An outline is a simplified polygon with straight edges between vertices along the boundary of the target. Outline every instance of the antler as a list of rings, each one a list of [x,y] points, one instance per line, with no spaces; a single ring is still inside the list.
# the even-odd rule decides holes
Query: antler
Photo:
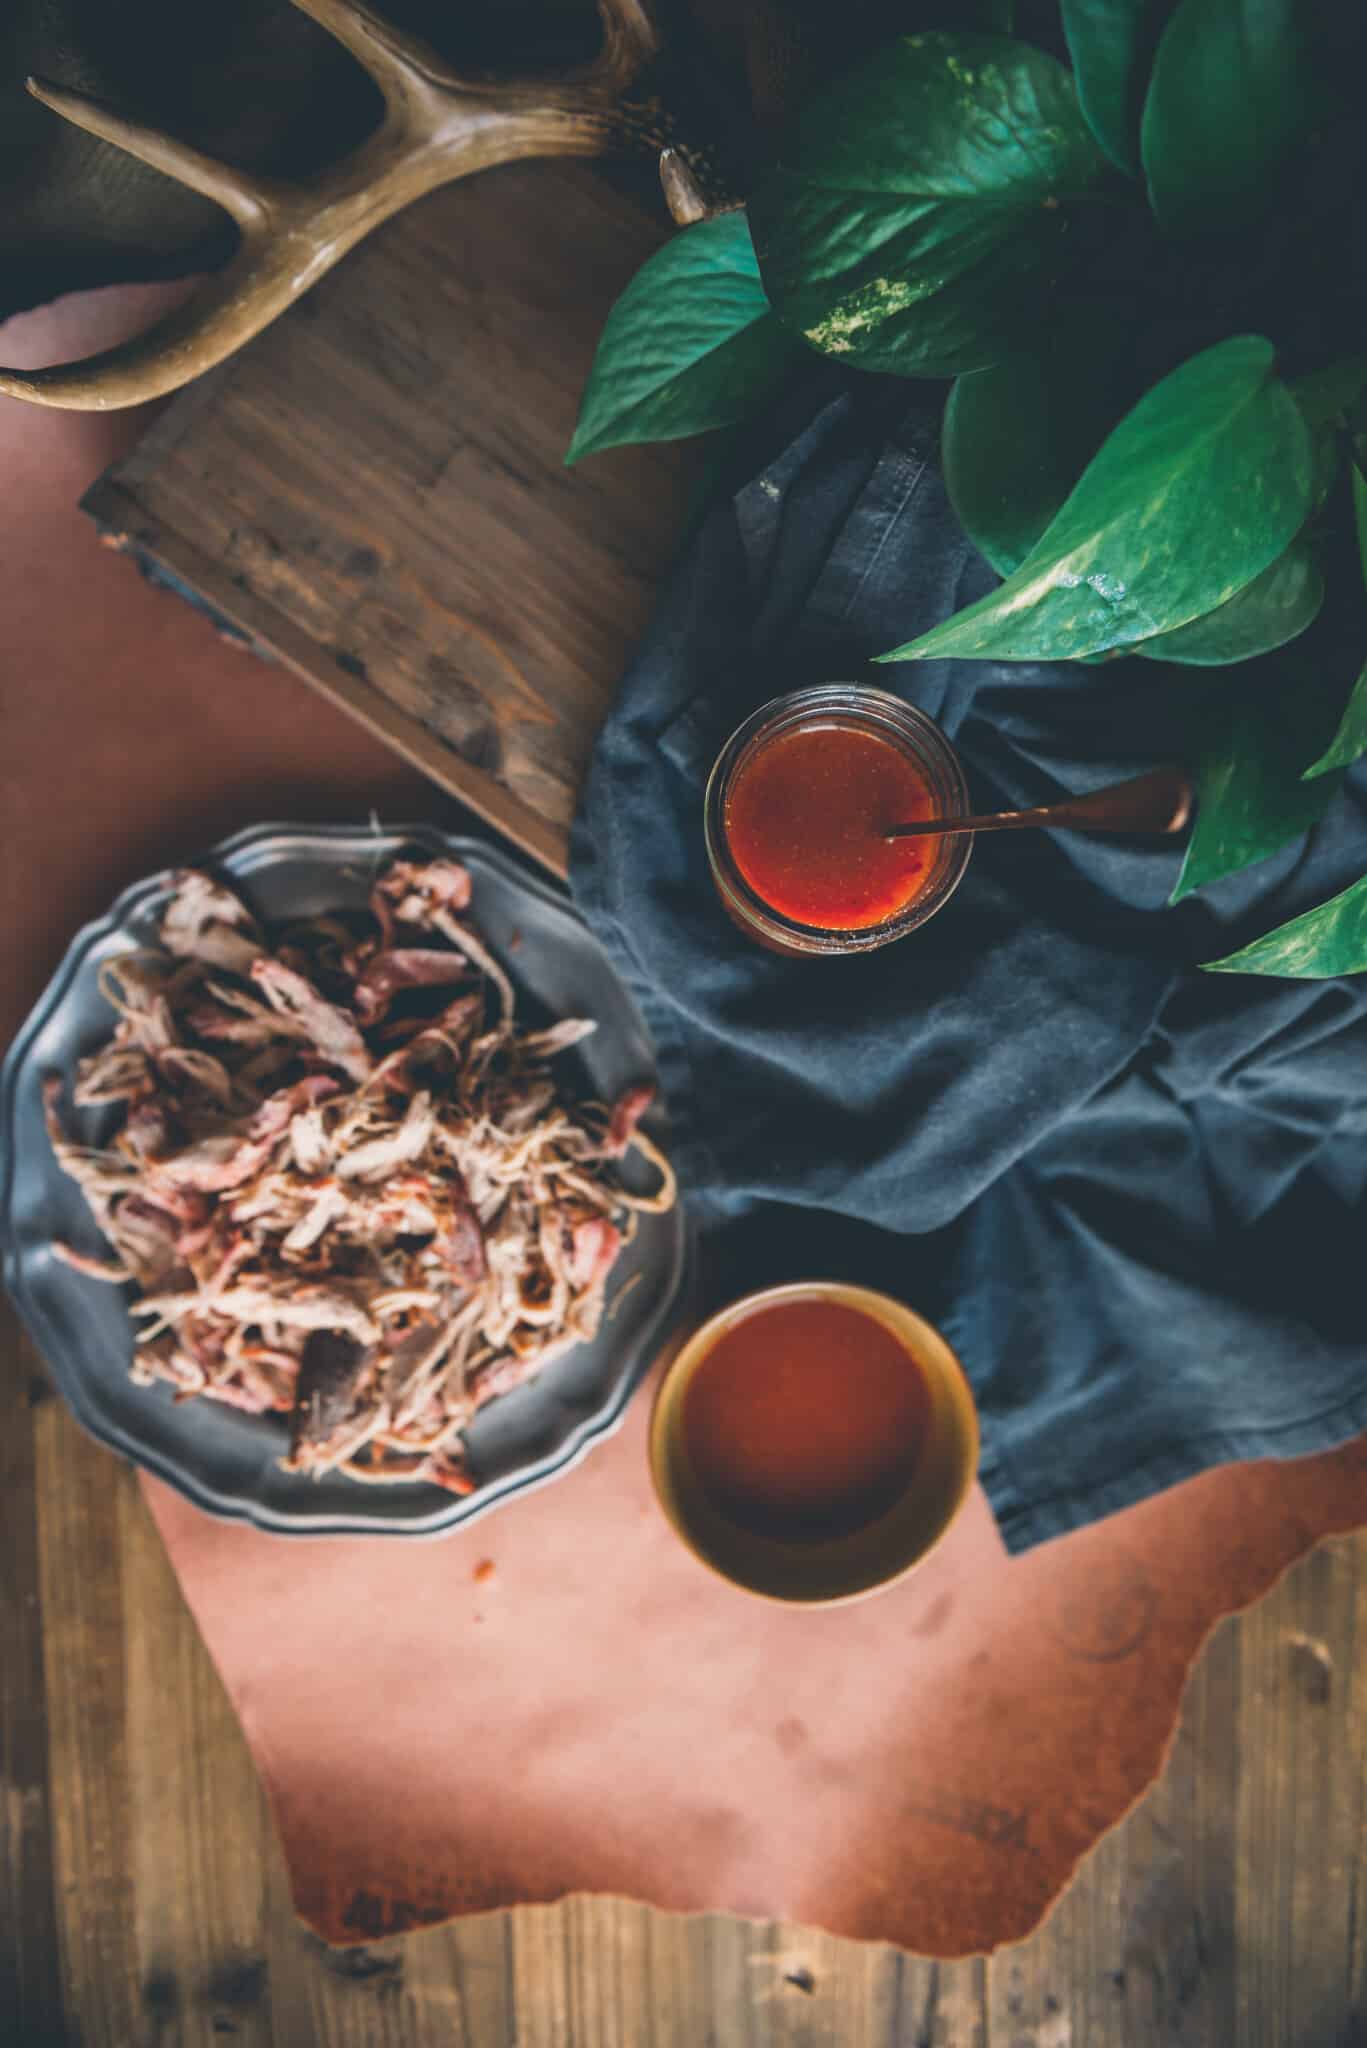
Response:
[[[127,406],[167,394],[225,359],[284,311],[372,229],[415,199],[447,182],[500,163],[535,156],[593,156],[624,145],[668,152],[662,180],[676,220],[701,218],[716,181],[708,157],[687,149],[673,134],[672,118],[655,98],[624,99],[660,46],[644,0],[597,0],[604,42],[594,63],[561,79],[487,83],[462,79],[421,41],[374,15],[356,0],[292,0],[356,56],[384,95],[385,115],[379,127],[349,155],[307,181],[291,185],[240,171],[78,93],[32,78],[28,90],[56,113],[211,198],[227,210],[239,228],[239,248],[192,300],[139,337],[83,361],[30,372],[0,370],[0,393],[55,407],[95,411]]]

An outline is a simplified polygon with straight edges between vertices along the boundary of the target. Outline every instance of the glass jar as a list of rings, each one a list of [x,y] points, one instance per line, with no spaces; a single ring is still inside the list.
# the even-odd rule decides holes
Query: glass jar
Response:
[[[968,815],[967,789],[957,756],[934,720],[890,693],[849,682],[809,687],[769,701],[738,727],[723,746],[711,772],[705,798],[705,836],[710,869],[723,905],[738,927],[768,949],[791,955],[840,955],[878,949],[918,928],[946,902],[965,871],[972,843],[972,834],[893,841],[909,866],[899,882],[895,863],[892,886],[909,890],[890,912],[809,923],[765,900],[746,872],[734,841],[737,793],[765,750],[793,734],[831,734],[833,743],[820,754],[809,749],[803,757],[812,768],[845,756],[839,801],[848,806],[851,772],[861,772],[860,762],[890,770],[924,792],[924,805],[886,823],[911,822],[916,816],[953,818]],[[786,828],[800,832],[803,806],[810,805],[814,862],[824,860],[821,804],[834,800],[818,774],[802,787],[784,818]],[[895,750],[900,762],[879,762],[870,741]],[[864,830],[862,852],[877,847],[877,833]],[[838,745],[835,735],[851,736],[856,751]]]

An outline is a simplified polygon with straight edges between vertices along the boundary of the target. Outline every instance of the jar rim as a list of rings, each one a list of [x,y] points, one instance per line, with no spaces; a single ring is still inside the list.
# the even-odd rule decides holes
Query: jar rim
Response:
[[[835,956],[873,950],[908,934],[940,909],[963,877],[974,835],[961,834],[939,841],[939,858],[931,878],[901,910],[878,924],[859,928],[809,926],[773,908],[749,885],[730,850],[725,817],[726,802],[735,774],[757,749],[784,730],[799,728],[824,711],[883,727],[890,739],[911,747],[930,776],[940,815],[951,819],[969,814],[968,792],[957,753],[933,717],[887,690],[851,682],[833,682],[805,687],[767,700],[736,727],[718,752],[708,779],[704,803],[704,830],[710,870],[724,907],[743,930],[784,952]]]

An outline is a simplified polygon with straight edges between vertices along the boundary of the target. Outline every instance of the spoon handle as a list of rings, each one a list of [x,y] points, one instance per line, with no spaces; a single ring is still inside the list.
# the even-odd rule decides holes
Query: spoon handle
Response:
[[[1176,834],[1189,822],[1193,795],[1190,780],[1180,767],[1166,766],[1078,798],[1019,811],[965,817],[951,820],[940,818],[895,825],[886,830],[888,839],[1012,830],[1041,827],[1125,834]]]

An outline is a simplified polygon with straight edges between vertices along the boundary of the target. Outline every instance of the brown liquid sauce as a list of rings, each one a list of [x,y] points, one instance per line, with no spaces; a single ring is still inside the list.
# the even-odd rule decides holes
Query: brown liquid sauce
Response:
[[[851,1534],[886,1513],[904,1495],[924,1451],[930,1420],[930,1397],[922,1371],[899,1337],[882,1322],[839,1301],[816,1296],[764,1305],[724,1331],[695,1369],[683,1396],[682,1437],[698,1483],[715,1507],[747,1532],[785,1542],[820,1542]]]

